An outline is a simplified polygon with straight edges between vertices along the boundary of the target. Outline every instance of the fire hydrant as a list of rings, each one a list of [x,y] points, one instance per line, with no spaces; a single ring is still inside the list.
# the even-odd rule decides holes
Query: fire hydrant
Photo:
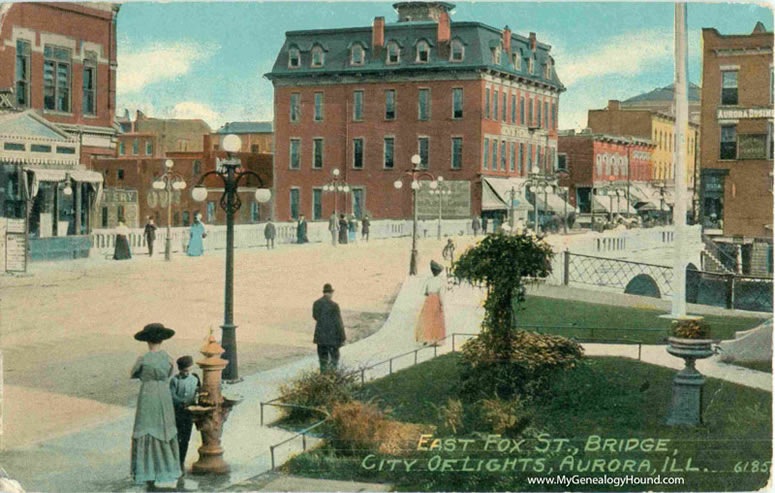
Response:
[[[219,356],[226,351],[216,342],[211,329],[208,339],[200,351],[206,358],[196,362],[203,371],[203,381],[197,404],[187,407],[192,413],[197,429],[201,432],[202,444],[198,449],[199,459],[191,466],[194,474],[223,474],[229,472],[229,467],[223,458],[224,449],[220,446],[223,427],[232,408],[241,401],[241,397],[223,397],[221,390],[221,378],[223,369],[227,366],[228,362]]]

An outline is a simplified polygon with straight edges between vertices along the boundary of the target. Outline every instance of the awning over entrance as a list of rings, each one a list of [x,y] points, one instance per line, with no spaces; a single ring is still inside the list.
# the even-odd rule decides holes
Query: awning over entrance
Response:
[[[636,214],[637,212],[632,206],[628,204],[626,197],[619,197],[617,202],[617,197],[600,196],[594,196],[593,207],[595,213],[599,212],[619,214]]]
[[[546,196],[546,200],[547,204],[544,204],[544,195],[539,191],[537,195],[539,207],[540,210],[546,209],[555,214],[562,216],[566,213],[569,214],[577,212],[576,208],[571,204],[567,202],[560,196],[555,193],[548,193]]]
[[[497,193],[493,189],[487,180],[483,180],[482,187],[482,202],[481,207],[482,211],[502,210],[506,210],[507,206],[503,200],[501,200]]]
[[[67,180],[68,176],[75,182],[89,183],[97,193],[96,198],[96,203],[99,203],[101,199],[103,179],[102,174],[94,171],[83,169],[55,169],[35,167],[25,167],[24,170],[33,174],[32,186],[30,190],[30,197],[36,196],[38,191],[40,182],[62,182]]]
[[[508,178],[486,177],[482,181],[489,186],[483,186],[483,190],[489,188],[491,193],[495,195],[497,201],[500,205],[491,209],[485,209],[485,195],[483,192],[483,202],[482,206],[483,210],[508,210],[510,201],[512,200],[512,189],[514,190],[513,197],[515,201],[514,207],[514,211],[518,212],[532,210],[532,207],[525,197],[524,192],[524,186],[526,179],[522,178]]]

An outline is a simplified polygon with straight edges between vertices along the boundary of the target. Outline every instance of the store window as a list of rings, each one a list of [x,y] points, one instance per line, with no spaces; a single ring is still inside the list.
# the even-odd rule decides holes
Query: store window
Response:
[[[721,105],[738,105],[738,71],[722,71],[722,92]]]
[[[736,131],[737,129],[736,125],[726,125],[721,127],[720,152],[720,159],[728,159],[732,160],[737,158],[737,135]]]

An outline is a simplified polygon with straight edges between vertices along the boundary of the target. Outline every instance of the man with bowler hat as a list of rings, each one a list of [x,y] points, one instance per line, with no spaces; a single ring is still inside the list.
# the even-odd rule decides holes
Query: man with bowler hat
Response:
[[[326,283],[323,288],[323,296],[313,303],[313,317],[316,322],[313,342],[317,345],[320,367],[321,372],[337,368],[339,360],[339,348],[344,344],[346,337],[339,305],[332,300],[334,290],[330,284]]]
[[[170,380],[170,390],[172,397],[175,414],[175,420],[178,433],[179,456],[181,465],[181,471],[185,472],[184,465],[193,426],[193,414],[188,410],[188,406],[195,404],[197,395],[200,389],[201,384],[198,375],[192,371],[194,364],[192,356],[186,355],[177,359],[177,365],[179,373]]]

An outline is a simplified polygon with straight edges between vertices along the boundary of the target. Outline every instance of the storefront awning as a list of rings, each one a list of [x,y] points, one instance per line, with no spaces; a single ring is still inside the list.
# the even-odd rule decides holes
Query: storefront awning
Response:
[[[539,191],[537,195],[540,210],[546,209],[555,214],[562,216],[567,212],[569,214],[577,212],[575,207],[571,204],[567,202],[561,197],[555,193],[546,193],[546,200],[547,204],[544,204],[544,195]]]
[[[502,209],[500,210],[509,209],[509,204],[512,199],[512,189],[514,190],[513,197],[515,201],[514,210],[518,212],[532,210],[532,207],[525,197],[524,192],[524,185],[526,180],[523,178],[507,178],[487,177],[482,179],[489,187],[482,188],[490,188],[497,197],[498,202],[502,205],[494,209],[488,210]],[[484,209],[484,193],[483,195],[483,211]]]
[[[484,211],[499,210],[506,210],[507,206],[489,184],[487,180],[483,180],[482,187],[482,205],[481,209]]]
[[[619,197],[617,202],[617,197],[600,196],[594,196],[593,207],[595,212],[599,212],[625,214],[636,214],[637,211],[627,202],[626,197]]]
[[[99,183],[103,183],[104,179],[101,173],[89,170],[74,170],[69,172],[70,176],[74,181],[78,182],[91,183],[95,184]]]

